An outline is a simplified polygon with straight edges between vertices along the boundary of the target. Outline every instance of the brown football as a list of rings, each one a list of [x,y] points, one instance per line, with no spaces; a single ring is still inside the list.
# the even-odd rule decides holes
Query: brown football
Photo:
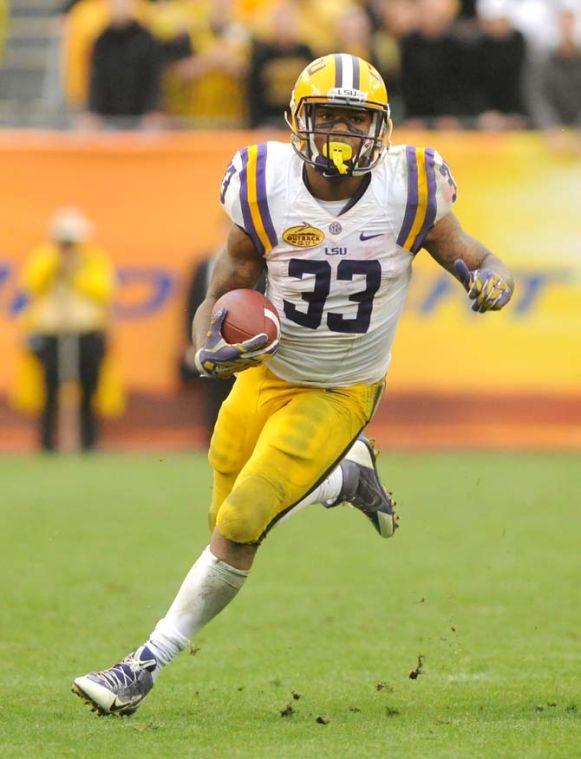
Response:
[[[266,297],[256,290],[246,289],[235,289],[220,297],[213,308],[214,313],[222,308],[226,309],[227,313],[222,325],[221,331],[226,342],[233,344],[245,341],[263,332],[267,334],[269,344],[280,335],[280,325],[279,318],[275,307]]]

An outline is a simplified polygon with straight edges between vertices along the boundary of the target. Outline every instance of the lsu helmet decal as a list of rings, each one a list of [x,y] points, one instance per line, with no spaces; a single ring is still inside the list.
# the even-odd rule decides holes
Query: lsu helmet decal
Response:
[[[381,159],[386,151],[391,130],[390,112],[386,87],[379,73],[370,63],[356,56],[339,53],[317,58],[303,70],[295,83],[290,102],[290,113],[285,117],[292,133],[291,142],[296,152],[305,162],[317,167],[328,177],[346,175],[362,175],[370,171]],[[364,132],[349,124],[346,131],[330,132],[325,124],[317,125],[317,109],[323,106],[339,106],[356,110],[363,110],[371,114],[371,122],[368,130]],[[358,149],[340,140],[342,135],[359,138]],[[316,135],[326,136],[326,141],[320,151],[315,140]]]

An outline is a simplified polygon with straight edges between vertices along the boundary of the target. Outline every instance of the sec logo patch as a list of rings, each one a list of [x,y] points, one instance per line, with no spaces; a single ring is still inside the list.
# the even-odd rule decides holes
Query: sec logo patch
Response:
[[[329,230],[330,234],[337,235],[341,233],[342,231],[342,225],[338,222],[335,221],[330,224],[329,225]]]
[[[285,231],[282,236],[284,241],[295,247],[305,248],[318,246],[322,243],[325,237],[324,233],[317,228],[307,225],[298,225],[290,228]]]

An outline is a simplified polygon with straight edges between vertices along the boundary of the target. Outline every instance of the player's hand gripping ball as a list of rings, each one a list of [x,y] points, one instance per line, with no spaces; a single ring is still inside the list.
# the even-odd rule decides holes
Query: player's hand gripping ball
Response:
[[[272,303],[259,292],[247,289],[239,289],[228,292],[216,302],[212,315],[206,345],[197,352],[195,358],[196,367],[202,376],[210,376],[218,378],[227,378],[238,372],[259,365],[278,351],[280,334],[280,321],[275,308]]]
[[[468,294],[469,298],[475,301],[471,310],[483,313],[490,310],[500,310],[508,303],[512,295],[512,291],[510,287],[499,274],[487,269],[470,270],[462,259],[457,259],[454,263],[455,272]]]

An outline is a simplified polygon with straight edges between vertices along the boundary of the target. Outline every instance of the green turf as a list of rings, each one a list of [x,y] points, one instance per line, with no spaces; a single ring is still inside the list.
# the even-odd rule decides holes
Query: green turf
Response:
[[[111,664],[144,639],[207,539],[205,514],[211,481],[203,457],[6,458],[0,461],[2,546],[0,596],[0,756],[303,757],[572,757],[581,755],[579,524],[579,459],[572,455],[386,455],[382,471],[400,499],[403,526],[392,542],[379,539],[361,514],[347,508],[329,512],[313,507],[274,531],[260,551],[252,577],[235,603],[199,636],[196,656],[184,655],[167,671],[137,715],[130,719],[98,718],[68,691],[73,676]],[[423,674],[410,680],[419,655],[425,657]],[[280,716],[289,703],[293,714]]]

